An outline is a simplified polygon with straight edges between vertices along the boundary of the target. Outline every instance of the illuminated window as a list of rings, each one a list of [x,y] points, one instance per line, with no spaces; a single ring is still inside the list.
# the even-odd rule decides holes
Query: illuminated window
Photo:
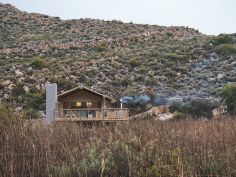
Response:
[[[78,106],[76,107],[81,107],[81,102],[79,101],[77,101],[76,105]]]
[[[90,102],[87,102],[87,107],[92,107],[92,102],[88,101]]]

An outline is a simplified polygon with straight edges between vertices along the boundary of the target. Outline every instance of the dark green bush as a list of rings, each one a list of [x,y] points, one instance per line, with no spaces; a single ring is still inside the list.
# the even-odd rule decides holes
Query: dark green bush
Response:
[[[25,104],[24,108],[27,109],[41,110],[45,110],[45,103],[46,95],[45,91],[41,91],[37,93],[32,93],[30,92],[26,93],[26,94],[23,101]]]
[[[212,101],[208,99],[195,99],[195,98],[185,103],[174,102],[170,107],[171,112],[175,112],[175,111],[183,113],[190,115],[195,118],[205,117],[207,118],[211,118],[212,116],[212,110],[218,106],[218,104],[213,101]]]
[[[78,50],[79,48],[79,46],[70,46],[70,49],[73,50]]]
[[[23,88],[24,85],[20,83],[17,83],[13,89],[12,90],[12,95],[16,97],[21,95],[22,97],[25,93],[25,90]]]
[[[95,50],[98,52],[104,52],[108,49],[106,44],[104,43],[102,43],[102,44],[96,47]]]
[[[139,61],[136,59],[132,59],[129,61],[129,65],[133,68],[139,66]]]
[[[0,85],[0,89],[4,89],[4,87],[1,83]]]
[[[0,60],[0,66],[4,66],[5,64],[5,62]]]
[[[231,44],[233,40],[231,36],[226,34],[221,34],[221,35],[214,37],[214,39],[210,42],[214,45],[217,46],[223,44]]]
[[[229,44],[222,44],[216,47],[216,49],[217,53],[225,55],[236,54],[236,46]]]
[[[30,108],[26,110],[25,113],[27,117],[28,118],[33,119],[37,119],[39,116],[38,112],[34,109],[32,108]]]
[[[173,52],[167,54],[166,53],[165,58],[173,60],[183,60],[187,58],[184,56],[184,55]]]
[[[49,78],[49,81],[52,83],[57,83],[59,89],[60,88],[62,90],[68,90],[73,88],[76,87],[76,83],[73,82],[64,78],[65,77],[55,77],[57,76]],[[87,78],[83,75],[84,76],[80,75],[82,79],[81,81],[85,81],[89,82],[85,79]],[[83,83],[85,82],[81,82]]]
[[[175,35],[171,32],[167,32],[166,35],[168,37],[173,37]]]
[[[236,84],[230,84],[232,85],[227,85],[222,89],[220,94],[222,97],[226,106],[227,106],[227,111],[231,114],[236,114]]]

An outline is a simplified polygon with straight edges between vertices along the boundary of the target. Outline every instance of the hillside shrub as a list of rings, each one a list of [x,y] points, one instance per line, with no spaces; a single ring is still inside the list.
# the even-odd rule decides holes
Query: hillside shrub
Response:
[[[16,97],[19,96],[23,96],[25,93],[25,91],[23,87],[24,85],[21,83],[17,83],[13,89],[12,90],[12,95]]]
[[[0,89],[4,89],[4,85],[3,87],[2,83],[0,83]]]
[[[41,110],[45,110],[45,103],[46,95],[45,91],[41,91],[37,93],[32,93],[30,92],[26,93],[24,98],[23,101],[25,104],[24,108],[28,110],[29,112],[33,112],[33,110],[38,110],[36,111]],[[30,110],[31,108],[32,110]]]
[[[177,60],[184,60],[186,57],[184,55],[173,52],[169,53],[164,56],[168,59]]]
[[[38,111],[33,108],[30,108],[25,110],[25,115],[26,113],[27,118],[31,119],[35,119],[39,118],[39,116]]]
[[[225,55],[236,54],[236,46],[229,44],[222,44],[216,47],[216,49],[217,53]]]
[[[129,65],[133,68],[139,66],[139,61],[136,59],[132,59],[129,61]]]
[[[60,88],[62,90],[69,90],[77,86],[76,83],[75,83],[70,80],[65,79],[67,78],[54,76],[50,78],[49,77],[49,81],[52,83],[57,83],[59,89]],[[80,75],[79,79],[83,78],[82,79],[81,81],[84,81],[81,83],[85,83],[85,81],[89,82],[88,81],[84,75]]]
[[[214,38],[211,42],[212,44],[216,46],[224,44],[231,44],[233,41],[232,37],[229,35],[225,34],[221,34],[221,35],[214,37]]]
[[[167,32],[166,35],[168,37],[173,37],[175,35],[171,32]]]
[[[131,82],[131,81],[130,77],[125,76],[125,77],[120,80],[120,85],[125,87],[126,89],[128,86]]]
[[[236,84],[229,84],[231,85],[226,85],[221,91],[220,95],[221,95],[224,101],[224,103],[227,107],[227,109],[228,113],[232,114],[236,114]]]
[[[0,60],[0,66],[4,66],[5,64],[5,62]]]
[[[35,68],[37,69],[41,69],[47,67],[47,62],[45,61],[46,60],[40,57],[33,57],[32,61],[30,65]]]
[[[106,51],[107,49],[107,45],[104,43],[100,44],[99,46],[95,47],[95,49],[96,51],[101,53]]]
[[[79,48],[79,46],[70,46],[70,49],[73,50],[78,50]]]

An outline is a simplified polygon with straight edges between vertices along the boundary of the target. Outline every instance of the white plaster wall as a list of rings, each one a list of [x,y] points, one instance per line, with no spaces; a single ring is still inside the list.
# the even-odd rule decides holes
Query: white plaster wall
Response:
[[[55,112],[57,100],[57,84],[53,83],[55,84],[46,84],[46,119],[48,124],[52,123],[55,119]]]

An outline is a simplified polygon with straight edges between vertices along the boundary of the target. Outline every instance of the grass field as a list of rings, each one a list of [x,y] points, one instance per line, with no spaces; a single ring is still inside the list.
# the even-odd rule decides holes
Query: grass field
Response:
[[[147,177],[164,176],[162,177],[188,176],[236,176],[236,119],[226,118],[219,120],[204,121],[200,120],[191,120],[160,122],[158,121],[138,121],[127,124],[108,125],[104,126],[85,127],[74,124],[57,124],[46,127],[42,126],[34,126],[26,125],[22,119],[22,115],[14,114],[11,110],[1,108],[0,121],[0,177],[25,177],[29,176],[40,177],[73,177],[82,176],[89,177],[104,176],[119,177],[117,176]]]

